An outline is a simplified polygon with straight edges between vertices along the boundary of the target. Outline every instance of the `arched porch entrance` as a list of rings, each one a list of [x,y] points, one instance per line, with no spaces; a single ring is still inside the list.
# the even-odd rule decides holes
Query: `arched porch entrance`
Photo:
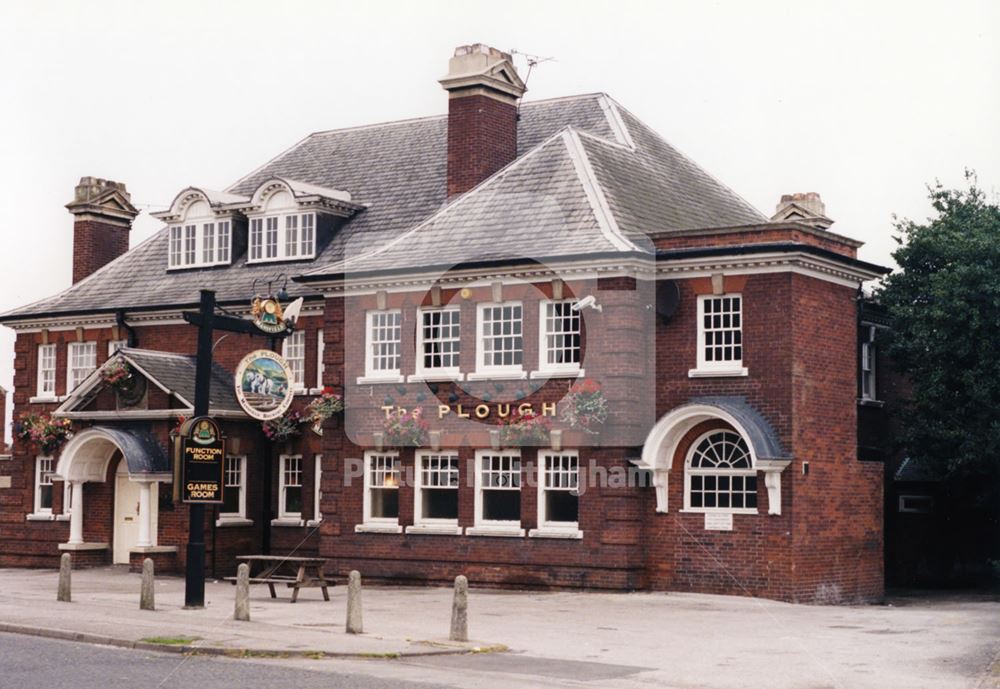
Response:
[[[83,487],[86,482],[106,482],[113,461],[119,461],[114,477],[114,514],[112,548],[113,562],[127,564],[132,550],[157,547],[157,495],[159,482],[172,482],[172,474],[166,453],[149,431],[142,428],[95,426],[76,434],[63,449],[56,470],[56,477],[69,482],[72,490],[69,540],[59,548],[66,550],[95,550],[108,548],[108,543],[86,543],[84,537],[84,524],[88,517]]]

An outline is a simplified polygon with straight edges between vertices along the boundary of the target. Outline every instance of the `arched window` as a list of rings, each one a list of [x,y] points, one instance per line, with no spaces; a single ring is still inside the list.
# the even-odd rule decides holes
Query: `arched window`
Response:
[[[757,511],[756,476],[748,447],[740,434],[730,430],[717,430],[704,434],[693,443],[686,463],[685,486],[685,508],[698,511]]]

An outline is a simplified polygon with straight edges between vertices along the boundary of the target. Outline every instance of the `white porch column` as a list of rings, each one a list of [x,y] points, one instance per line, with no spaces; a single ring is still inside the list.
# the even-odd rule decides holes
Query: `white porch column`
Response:
[[[140,492],[139,497],[139,528],[138,537],[136,545],[139,547],[148,547],[152,545],[150,538],[151,530],[150,489],[150,484],[147,480],[139,483]]]
[[[158,517],[159,501],[158,492],[159,482],[155,481],[150,483],[150,502],[151,508],[155,507],[155,511],[150,508],[150,545],[154,547],[158,545]],[[154,514],[156,515],[156,520],[152,519]]]
[[[83,544],[83,523],[84,502],[83,493],[84,481],[71,481],[72,498],[70,516],[70,534],[68,544]]]

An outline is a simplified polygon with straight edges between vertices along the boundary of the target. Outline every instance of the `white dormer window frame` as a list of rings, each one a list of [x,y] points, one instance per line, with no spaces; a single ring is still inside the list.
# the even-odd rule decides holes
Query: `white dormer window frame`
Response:
[[[205,267],[230,264],[232,255],[232,217],[200,218],[169,225],[168,234],[168,270],[174,270]]]
[[[247,259],[247,263],[262,263],[293,260],[305,260],[314,259],[316,255],[316,234],[317,216],[315,212],[296,209],[282,212],[256,215],[250,217],[249,241]]]

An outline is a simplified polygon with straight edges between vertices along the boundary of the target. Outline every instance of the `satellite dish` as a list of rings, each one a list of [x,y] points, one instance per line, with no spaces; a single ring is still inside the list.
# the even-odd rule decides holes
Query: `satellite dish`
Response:
[[[678,283],[673,280],[661,280],[656,282],[656,312],[663,322],[669,322],[678,309],[680,298],[680,291]]]

